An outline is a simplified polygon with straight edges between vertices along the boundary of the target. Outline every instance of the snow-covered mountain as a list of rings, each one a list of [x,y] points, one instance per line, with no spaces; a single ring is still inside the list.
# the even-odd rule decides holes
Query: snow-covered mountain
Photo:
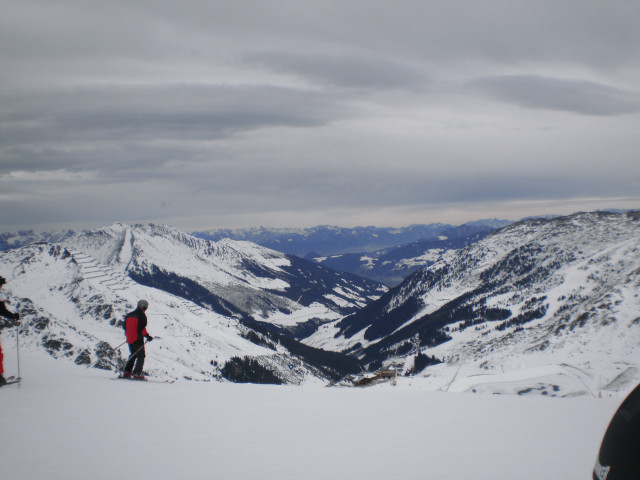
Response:
[[[199,239],[168,226],[115,224],[107,228],[98,229],[68,238],[61,243],[72,252],[81,252],[97,262],[123,273],[136,282],[172,293],[220,314],[288,327],[294,327],[312,320],[319,322],[335,319],[354,312],[385,292],[386,288],[375,282],[347,274],[341,274],[295,257],[271,250],[252,243],[225,239],[215,242]]]
[[[569,370],[580,375],[598,375],[602,382],[634,383],[640,379],[640,211],[624,213],[581,213],[565,217],[523,221],[504,228],[463,249],[446,253],[438,262],[417,272],[379,299],[356,313],[323,328],[305,341],[311,345],[348,352],[371,366],[401,364],[403,370],[421,371],[426,365],[439,361],[462,365],[478,374],[496,373],[514,360],[530,366],[554,364],[558,367],[557,375],[567,375]],[[467,388],[478,389],[490,377],[478,377]],[[548,385],[540,385],[540,389],[553,389]]]
[[[149,301],[150,332],[161,339],[148,348],[150,371],[156,374],[205,380],[222,377],[238,380],[244,378],[299,383],[308,377],[322,381],[357,365],[353,361],[340,355],[315,350],[277,332],[309,324],[314,326],[356,310],[384,292],[385,288],[373,282],[334,272],[320,266],[248,243],[225,240],[215,243],[192,237],[170,227],[116,225],[75,235],[58,244],[41,243],[3,252],[0,257],[0,274],[7,278],[6,293],[23,317],[21,336],[27,348],[43,348],[53,355],[71,359],[79,364],[92,364],[104,368],[114,368],[119,357],[113,348],[123,341],[121,319],[141,297]]]
[[[263,227],[232,230],[228,229],[201,231],[191,233],[197,237],[216,241],[226,238],[250,241],[259,245],[279,251],[304,257],[313,252],[324,256],[350,253],[371,252],[407,244],[421,240],[433,240],[442,235],[444,231],[455,227],[445,224],[433,223],[431,224],[417,224],[404,227],[376,227],[372,226],[356,227],[320,226],[296,229],[290,228],[271,229]],[[488,219],[468,223],[462,226],[477,227],[481,226],[497,229],[513,222],[508,220]]]
[[[150,332],[157,338],[148,348],[147,370],[151,375],[189,379],[323,384],[366,365],[371,372],[381,366],[422,376],[432,388],[455,391],[530,393],[554,395],[598,394],[624,391],[640,381],[640,211],[616,214],[595,212],[548,219],[532,219],[505,227],[462,249],[446,251],[436,263],[418,271],[387,293],[381,286],[249,243],[227,240],[212,242],[192,237],[170,227],[116,225],[73,236],[58,244],[40,243],[0,253],[0,274],[9,280],[3,291],[11,309],[21,312],[20,344],[29,351],[45,350],[52,355],[83,365],[111,368],[118,364],[117,345],[124,341],[120,321],[141,297],[150,301]],[[3,331],[3,341],[15,339],[14,328]]]
[[[505,220],[487,219],[472,222],[459,226],[441,224],[415,225],[400,228],[362,227],[347,228],[334,226],[320,226],[303,229],[268,229],[264,227],[232,230],[227,229],[195,232],[191,236],[216,242],[232,240],[246,241],[281,252],[299,256],[332,269],[360,276],[388,286],[395,286],[415,270],[431,264],[446,250],[460,248],[503,226],[513,222]],[[80,234],[70,230],[37,233],[31,230],[0,234],[0,252],[39,242],[57,243]]]
[[[325,256],[314,253],[309,254],[305,258],[330,268],[355,274],[391,286],[397,285],[413,272],[436,262],[445,252],[462,248],[482,238],[496,229],[493,227],[482,225],[475,226],[467,224],[457,227],[449,227],[442,229],[437,237],[421,239],[408,244],[384,249],[368,253],[350,253]]]

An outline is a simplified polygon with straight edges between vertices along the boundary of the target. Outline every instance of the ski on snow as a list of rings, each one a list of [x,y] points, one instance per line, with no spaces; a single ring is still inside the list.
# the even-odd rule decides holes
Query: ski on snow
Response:
[[[176,381],[174,380],[168,379],[170,380],[150,379],[149,378],[139,379],[127,377],[121,375],[119,376],[111,379],[114,380],[125,380],[135,382],[139,382],[144,383],[142,382],[157,383],[173,383]]]
[[[21,381],[21,377],[17,377],[11,376],[7,378],[6,379],[6,383],[1,385],[0,386],[1,387],[7,385],[18,383]]]

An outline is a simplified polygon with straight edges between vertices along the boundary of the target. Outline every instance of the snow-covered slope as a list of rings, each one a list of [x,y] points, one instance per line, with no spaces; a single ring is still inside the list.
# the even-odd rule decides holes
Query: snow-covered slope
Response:
[[[465,366],[469,373],[499,374],[515,361],[532,367],[567,364],[599,378],[602,386],[612,383],[632,384],[640,379],[640,212],[622,213],[587,213],[551,219],[520,222],[492,234],[467,248],[447,254],[437,263],[416,273],[378,300],[355,314],[331,325],[326,325],[306,341],[312,345],[352,352],[372,365],[400,363],[405,371],[411,369],[419,352],[422,368],[434,359]]]
[[[283,323],[296,321],[312,310],[322,319],[339,317],[341,311],[357,308],[378,286],[366,281],[354,284],[345,277],[309,263],[296,265],[285,256],[248,243],[220,241],[216,244],[191,237],[169,227],[115,225],[67,239],[63,244],[40,243],[4,252],[0,256],[0,274],[9,281],[2,291],[22,317],[21,342],[27,350],[45,349],[53,356],[67,359],[79,364],[114,369],[121,354],[113,349],[124,341],[121,319],[142,298],[149,300],[149,331],[157,338],[147,348],[147,371],[154,376],[208,380],[225,377],[234,380],[269,381],[291,383],[310,381],[326,382],[352,361],[332,354],[324,355],[260,325],[259,318],[266,326],[273,315]],[[311,282],[308,286],[300,279],[310,277]],[[121,348],[122,356],[127,356],[126,345]],[[310,292],[298,292],[303,284]]]
[[[229,384],[179,381],[171,385],[109,380],[107,372],[74,368],[32,352],[22,356],[23,384],[0,388],[2,478],[9,480],[110,480],[114,479],[195,480],[223,479],[244,480],[371,480],[404,479],[490,480],[589,479],[605,429],[621,398],[554,398],[480,395],[432,392],[415,379],[401,379],[395,388],[386,383],[367,390],[356,389]],[[15,353],[9,341],[5,347],[7,370],[15,373]]]

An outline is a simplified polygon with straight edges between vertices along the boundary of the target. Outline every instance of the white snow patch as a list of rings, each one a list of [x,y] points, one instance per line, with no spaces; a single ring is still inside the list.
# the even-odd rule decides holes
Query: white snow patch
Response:
[[[343,307],[347,307],[351,306],[351,302],[348,301],[343,298],[336,295],[329,294],[325,294],[324,297],[325,298],[333,302],[337,305]]]
[[[325,320],[335,320],[341,317],[339,314],[329,309],[320,303],[315,302],[307,307],[303,307],[296,310],[292,313],[277,312],[265,318],[267,322],[283,326],[293,326],[315,318]]]

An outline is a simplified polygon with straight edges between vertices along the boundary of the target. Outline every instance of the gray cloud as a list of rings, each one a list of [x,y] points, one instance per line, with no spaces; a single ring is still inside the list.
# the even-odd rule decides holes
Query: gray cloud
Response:
[[[13,92],[0,96],[7,114],[0,117],[0,140],[4,145],[19,144],[35,141],[87,140],[169,138],[198,139],[210,139],[228,136],[236,132],[263,127],[285,126],[300,127],[319,126],[346,115],[347,107],[333,94],[297,89],[268,86],[198,85],[182,84],[157,86],[152,85],[113,87],[98,86],[37,91]]]
[[[383,90],[390,89],[416,89],[421,90],[429,85],[429,79],[418,69],[388,58],[348,55],[320,55],[297,53],[268,52],[249,55],[246,58],[248,62],[257,64],[277,71],[294,74],[319,84],[347,88]]]
[[[640,97],[637,60],[640,56],[640,2],[488,0],[484,2],[349,0],[337,2],[187,0],[179,3],[159,0],[97,2],[33,0],[7,3],[0,18],[0,220],[3,230],[124,221],[170,221],[183,229],[270,224],[289,225],[369,223],[452,221],[445,212],[473,212],[474,217],[497,216],[505,204],[529,216],[538,204],[546,210],[601,208],[638,206]]]
[[[525,107],[539,109],[558,110],[590,115],[616,115],[640,112],[640,92],[634,92],[594,82],[584,80],[551,78],[533,75],[510,75],[497,77],[486,77],[473,80],[467,84],[469,88],[481,91],[500,101],[514,103]]]
[[[131,170],[159,166],[172,159],[191,159],[199,142],[219,140],[260,128],[305,128],[318,127],[353,114],[353,108],[337,95],[325,92],[268,86],[184,85],[160,86],[88,87],[72,89],[49,89],[36,92],[15,92],[11,95],[0,95],[0,100],[6,113],[0,112],[0,150],[3,160],[0,164],[0,173],[14,170],[41,171],[65,169],[74,170],[101,170],[112,176],[122,170],[126,176]]]

